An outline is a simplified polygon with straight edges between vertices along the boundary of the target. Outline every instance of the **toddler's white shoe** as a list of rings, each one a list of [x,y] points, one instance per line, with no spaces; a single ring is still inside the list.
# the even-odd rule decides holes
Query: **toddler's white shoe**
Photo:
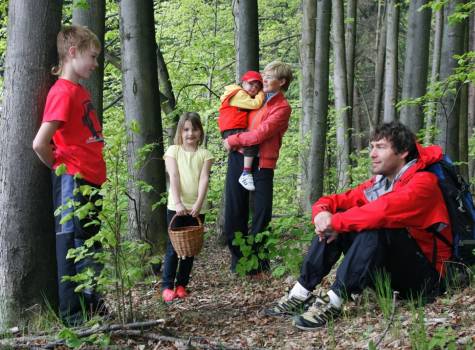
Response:
[[[239,178],[239,182],[246,190],[250,191],[254,191],[255,189],[255,187],[252,174],[248,173],[243,173]]]

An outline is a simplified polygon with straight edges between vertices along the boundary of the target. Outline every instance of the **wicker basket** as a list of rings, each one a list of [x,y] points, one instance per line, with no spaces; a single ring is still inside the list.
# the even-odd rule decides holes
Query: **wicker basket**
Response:
[[[190,226],[178,227],[172,228],[172,224],[177,216],[176,213],[170,222],[168,229],[169,236],[172,244],[179,258],[191,257],[198,255],[201,250],[203,245],[204,227],[200,218],[196,217],[198,222],[198,226]]]

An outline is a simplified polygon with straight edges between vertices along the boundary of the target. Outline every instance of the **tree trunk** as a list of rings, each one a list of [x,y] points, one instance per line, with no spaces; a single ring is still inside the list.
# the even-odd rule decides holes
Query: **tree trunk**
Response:
[[[373,130],[375,126],[379,123],[380,117],[381,100],[383,89],[384,72],[384,68],[386,48],[386,34],[385,15],[386,11],[381,9],[381,5],[379,5],[378,12],[379,15],[378,18],[379,27],[376,33],[377,49],[376,55],[377,59],[375,67],[375,80],[374,95],[372,111],[372,117],[370,125],[370,129]]]
[[[239,4],[239,30],[238,35],[239,49],[238,53],[239,71],[239,79],[247,70],[259,70],[259,47],[258,24],[258,5],[257,0],[238,0]]]
[[[308,189],[310,186],[308,172],[309,168],[308,163],[308,159],[310,144],[309,145],[312,119],[314,115],[313,109],[314,89],[315,57],[316,5],[316,1],[312,0],[304,0],[302,6],[302,11],[303,15],[302,22],[302,35],[300,45],[300,61],[302,69],[302,79],[300,79],[300,84],[302,107],[302,116],[300,126],[300,138],[302,146],[302,150],[300,158],[301,180],[301,207],[304,212],[307,208],[308,194]]]
[[[104,72],[104,47],[105,25],[105,0],[88,0],[88,9],[76,6],[73,9],[73,15],[72,22],[75,24],[86,26],[96,34],[101,43],[102,49],[97,61],[98,61],[98,66],[87,80],[80,82],[90,91],[92,100],[97,115],[102,125],[103,117],[103,94]]]
[[[460,84],[456,84],[455,91],[447,91],[440,101],[437,116],[437,125],[439,132],[436,139],[437,144],[441,145],[450,158],[455,161],[459,161],[459,102]],[[464,22],[452,23],[448,23],[448,17],[455,11],[457,4],[463,4],[464,0],[454,0],[449,2],[445,5],[444,14],[444,26],[441,56],[440,73],[440,80],[443,81],[453,74],[458,66],[457,60],[453,56],[462,54],[464,43]]]
[[[435,25],[434,40],[433,48],[431,69],[430,86],[433,86],[439,79],[440,64],[443,27],[444,20],[443,19],[443,8],[435,13]],[[427,112],[425,129],[426,129],[424,137],[424,143],[428,144],[432,143],[434,138],[434,134],[433,130],[435,117],[437,108],[435,103],[431,103]]]
[[[170,78],[168,70],[162,53],[159,47],[157,47],[157,54],[156,52],[157,59],[158,77],[160,90],[160,101],[161,109],[168,115],[172,115],[172,122],[170,127],[167,131],[169,144],[173,144],[173,139],[175,135],[177,123],[179,119],[179,115],[173,113],[176,107],[176,100],[174,95],[173,88]]]
[[[384,111],[383,118],[384,122],[390,122],[396,120],[396,109],[395,104],[397,103],[398,81],[398,38],[399,16],[399,7],[396,0],[389,0],[386,9],[387,13],[386,22],[387,29],[386,36],[386,50],[384,96]]]
[[[473,83],[469,83],[468,90],[468,137],[471,138],[473,137],[473,133],[475,126],[475,86]],[[469,51],[475,51],[475,15],[473,12],[470,16],[469,31]],[[475,161],[472,155],[469,159],[469,178],[475,177]]]
[[[323,195],[324,185],[325,153],[326,145],[328,107],[329,83],[330,36],[331,12],[332,0],[318,0],[317,5],[316,38],[315,55],[315,67],[314,86],[315,90],[314,105],[314,118],[311,148],[309,154],[309,179],[310,187],[308,192],[307,210],[310,210],[312,203]]]
[[[460,94],[459,126],[459,159],[461,163],[459,167],[461,175],[466,179],[468,178],[468,161],[469,151],[468,128],[468,84],[464,83],[461,87]],[[465,21],[463,49],[463,52],[467,52],[469,45],[469,21]]]
[[[347,3],[347,14],[345,19],[346,25],[345,37],[346,49],[346,63],[347,81],[347,85],[348,93],[347,91],[348,105],[349,107],[348,112],[348,116],[350,123],[349,127],[352,127],[353,113],[354,103],[353,105],[354,89],[354,77],[355,51],[356,39],[357,17],[357,0],[349,0]]]
[[[8,35],[5,69],[3,115],[0,121],[0,209],[0,329],[18,325],[21,319],[37,315],[23,311],[35,304],[43,304],[46,298],[53,308],[57,301],[55,255],[55,241],[50,171],[40,161],[31,148],[32,141],[41,122],[46,96],[53,81],[50,71],[57,58],[56,53],[56,36],[60,28],[62,1],[42,0],[18,0],[9,2]]]
[[[429,50],[431,18],[431,10],[427,8],[421,11],[417,10],[422,6],[426,4],[428,0],[414,0],[410,2],[407,35],[402,95],[402,99],[411,99],[420,97],[426,94],[428,71]],[[416,134],[423,126],[424,122],[424,113],[422,105],[403,106],[400,111],[400,120],[406,125]]]
[[[350,145],[350,126],[348,113],[347,82],[345,55],[344,22],[343,0],[334,0],[332,3],[332,9],[333,25],[332,38],[334,57],[334,86],[336,118],[337,127],[336,131],[337,137],[337,161],[338,189],[345,189],[350,183],[349,179]]]
[[[157,210],[152,212],[152,206],[160,202],[161,194],[166,191],[165,184],[165,170],[163,158],[163,141],[157,72],[157,66],[153,1],[122,0],[120,4],[120,25],[122,49],[122,64],[125,119],[127,124],[128,142],[128,168],[130,177],[128,187],[129,194],[132,198],[129,204],[129,231],[131,236],[144,240],[152,244],[154,252],[159,248],[163,248],[167,235],[166,214],[164,205],[158,206]],[[150,191],[142,189],[144,183],[153,187]],[[144,147],[151,147],[150,151],[144,153]]]

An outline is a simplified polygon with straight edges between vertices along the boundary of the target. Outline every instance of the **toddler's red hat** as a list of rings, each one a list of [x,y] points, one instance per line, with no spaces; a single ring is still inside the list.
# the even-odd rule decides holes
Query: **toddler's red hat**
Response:
[[[254,81],[260,81],[258,82],[262,83],[262,77],[260,73],[259,72],[250,70],[251,71],[248,71],[242,76],[241,81],[251,82]]]

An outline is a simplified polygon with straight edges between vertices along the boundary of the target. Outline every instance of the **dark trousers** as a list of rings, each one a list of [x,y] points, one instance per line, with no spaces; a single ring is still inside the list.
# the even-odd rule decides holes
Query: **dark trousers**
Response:
[[[421,296],[425,299],[431,299],[439,293],[439,274],[435,269],[433,265],[424,255],[415,241],[405,229],[391,230],[382,229],[355,233],[341,233],[336,240],[328,244],[319,241],[318,237],[314,238],[303,262],[299,283],[308,290],[313,290],[330,271],[332,267],[344,253],[344,257],[336,273],[336,279],[331,288],[340,297],[348,296],[353,293],[361,293],[364,288],[373,286],[376,272],[385,271],[390,277],[392,289],[400,292],[402,298]]]
[[[86,240],[96,234],[99,230],[99,225],[85,225],[92,220],[96,220],[98,215],[80,220],[74,215],[70,220],[60,223],[62,219],[73,212],[73,208],[63,209],[59,215],[55,216],[56,249],[59,301],[60,317],[65,320],[74,319],[76,315],[81,314],[83,309],[81,303],[85,303],[86,307],[90,304],[94,310],[100,302],[100,296],[93,290],[87,289],[80,293],[75,293],[76,283],[69,281],[62,281],[63,276],[73,276],[84,271],[87,268],[91,268],[97,274],[99,274],[102,266],[89,257],[84,258],[77,262],[72,259],[66,258],[69,249],[77,248],[83,246]],[[65,205],[72,200],[81,206],[87,203],[89,199],[84,197],[75,191],[79,186],[86,185],[95,186],[85,181],[77,179],[70,175],[65,174],[60,176],[56,176],[53,170],[52,176],[53,192],[53,203],[55,210],[62,205]],[[97,252],[101,250],[100,244],[95,242],[91,250]],[[100,198],[100,195],[96,195],[90,202],[94,203]],[[100,211],[99,207],[96,211]]]
[[[181,286],[185,287],[189,282],[190,276],[194,261],[194,257],[187,257],[184,259],[179,259],[175,250],[174,249],[170,239],[167,240],[167,245],[162,276],[162,289],[174,289],[175,286]],[[187,215],[185,216],[179,216],[174,220],[172,228],[197,225],[197,220],[191,216]],[[169,226],[172,219],[176,212],[167,209],[167,222]],[[206,216],[201,213],[200,218],[203,224]]]
[[[243,155],[238,152],[234,151],[229,154],[226,182],[225,219],[224,227],[227,243],[231,253],[231,270],[234,271],[238,260],[243,256],[239,247],[232,244],[236,232],[241,232],[245,237],[249,234],[248,229],[249,209],[249,196],[250,192],[243,188],[238,182],[243,166]],[[271,219],[272,213],[273,185],[273,179],[274,173],[273,169],[258,169],[259,158],[255,158],[253,163],[252,172],[254,180],[255,190],[252,196],[252,221],[250,233],[253,235],[265,231]],[[257,270],[249,272],[252,274],[269,269],[269,261],[266,259],[259,259],[259,266]],[[262,242],[253,246],[253,254],[257,255]]]

